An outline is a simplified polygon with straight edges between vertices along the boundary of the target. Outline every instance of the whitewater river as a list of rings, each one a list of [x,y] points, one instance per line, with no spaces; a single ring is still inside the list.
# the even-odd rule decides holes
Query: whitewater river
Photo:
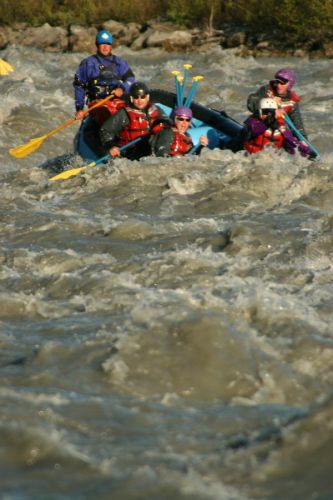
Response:
[[[319,163],[270,151],[251,157],[220,150],[204,150],[201,156],[178,159],[149,158],[136,163],[121,159],[62,182],[49,182],[48,160],[71,152],[77,122],[44,142],[34,154],[17,160],[7,150],[41,136],[73,116],[72,80],[75,69],[85,54],[48,54],[12,46],[0,54],[16,67],[14,73],[0,78],[1,239],[0,254],[0,498],[8,500],[33,499],[145,499],[164,500],[331,499],[333,495],[333,263],[333,146],[332,142],[333,68],[330,60],[238,58],[233,51],[212,50],[207,53],[169,55],[158,50],[135,53],[123,48],[114,51],[127,59],[138,77],[153,87],[173,90],[172,69],[183,70],[183,63],[193,63],[192,75],[204,76],[194,100],[225,111],[241,122],[247,117],[246,95],[268,80],[281,65],[293,68],[299,78],[295,88],[303,98],[303,114],[309,138],[322,155]]]

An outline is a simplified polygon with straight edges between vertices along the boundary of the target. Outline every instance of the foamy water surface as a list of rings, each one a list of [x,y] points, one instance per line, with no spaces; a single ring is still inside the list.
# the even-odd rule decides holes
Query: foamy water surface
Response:
[[[0,442],[1,498],[104,499],[327,499],[333,497],[332,463],[333,389],[333,303],[332,230],[333,226],[332,65],[329,60],[238,58],[233,50],[213,49],[209,54],[168,54],[158,50],[135,53],[121,47],[115,52],[128,60],[138,78],[155,87],[173,91],[172,71],[192,62],[192,73],[204,75],[195,101],[226,111],[241,123],[247,116],[246,94],[267,81],[281,65],[294,68],[308,136],[322,156],[319,162],[268,151],[252,156],[220,150],[204,150],[199,158],[148,158],[136,163],[121,158],[62,182],[50,182],[46,161],[71,152],[76,123],[44,142],[35,153],[19,161],[8,154],[8,149],[46,133],[74,115],[72,84],[74,71],[85,54],[48,54],[12,46],[0,54],[16,67],[13,73],[0,79],[1,236],[0,257],[0,361],[1,385]]]

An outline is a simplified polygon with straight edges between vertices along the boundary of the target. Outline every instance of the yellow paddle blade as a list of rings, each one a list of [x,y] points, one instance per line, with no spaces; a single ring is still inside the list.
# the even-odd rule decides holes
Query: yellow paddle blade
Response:
[[[14,68],[8,63],[2,59],[0,59],[0,75],[8,75],[10,72],[14,71]]]
[[[41,145],[43,141],[55,134],[69,125],[76,122],[75,118],[71,118],[65,122],[54,129],[48,133],[40,137],[31,139],[28,143],[12,148],[8,151],[11,155],[17,158],[22,158],[32,153],[38,149]]]
[[[76,175],[86,168],[95,166],[97,164],[96,161],[94,161],[87,165],[64,171],[48,179],[51,181],[62,180],[64,180]]]
[[[45,135],[38,138],[31,139],[28,143],[9,149],[9,153],[13,156],[17,158],[23,158],[28,155],[32,153],[38,149],[42,143],[47,137],[46,135]]]
[[[28,143],[8,150],[11,155],[17,158],[22,158],[32,153],[38,149],[44,140],[54,135],[68,126],[78,121],[74,118],[71,118],[46,134],[38,138],[31,139]],[[111,92],[111,94],[105,98],[99,101],[94,105],[85,111],[85,117],[91,111],[96,108],[101,106],[109,100],[114,98],[114,92]]]

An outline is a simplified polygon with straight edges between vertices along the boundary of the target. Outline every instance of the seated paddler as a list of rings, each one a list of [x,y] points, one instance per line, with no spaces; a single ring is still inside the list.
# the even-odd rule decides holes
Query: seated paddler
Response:
[[[188,130],[191,125],[192,117],[193,117],[191,109],[189,107],[181,106],[175,109],[173,115],[173,122],[172,127],[164,128],[156,134],[153,140],[154,146],[154,152],[156,156],[183,156],[194,151],[194,145],[192,141],[192,138]],[[195,153],[198,155],[203,147],[208,145],[208,139],[205,135],[201,135],[199,139],[199,145],[195,149]]]
[[[130,98],[128,103],[107,119],[101,127],[99,134],[101,143],[105,151],[109,151],[112,157],[120,156],[121,152],[119,148],[138,138],[142,138],[136,144],[128,148],[122,155],[132,160],[136,160],[142,157],[151,155],[152,151],[152,137],[164,127],[170,126],[171,122],[169,118],[163,110],[150,101],[150,91],[148,87],[145,83],[137,81],[132,84],[129,92]]]
[[[295,154],[297,150],[301,155],[306,156],[311,155],[312,151],[306,144],[296,139],[286,125],[283,113],[279,113],[278,105],[275,99],[269,98],[260,99],[258,112],[254,113],[246,119],[244,123],[245,127],[244,132],[244,148],[251,154],[260,152],[268,147],[276,149],[283,149],[290,154]]]

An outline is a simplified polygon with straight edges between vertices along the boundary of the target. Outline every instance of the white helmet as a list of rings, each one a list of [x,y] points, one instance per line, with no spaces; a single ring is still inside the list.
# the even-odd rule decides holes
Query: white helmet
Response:
[[[272,98],[262,98],[259,103],[259,107],[260,117],[262,117],[262,110],[274,110],[278,109],[278,106],[276,101]]]

